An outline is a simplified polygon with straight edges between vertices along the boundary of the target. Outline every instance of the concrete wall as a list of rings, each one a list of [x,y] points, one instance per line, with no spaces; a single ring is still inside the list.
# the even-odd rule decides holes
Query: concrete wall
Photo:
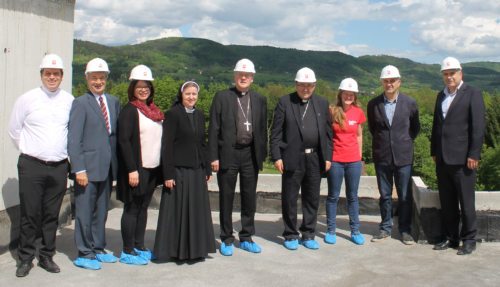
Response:
[[[73,25],[75,0],[0,0],[0,181],[1,185],[0,208],[0,250],[9,244],[13,239],[17,238],[19,214],[19,203],[17,173],[17,161],[19,153],[12,143],[8,134],[8,124],[12,108],[15,101],[21,94],[41,84],[39,68],[42,57],[48,53],[55,53],[61,56],[65,64],[64,78],[61,87],[71,93],[72,81],[73,34]]]
[[[17,97],[28,90],[40,85],[39,65],[42,58],[46,53],[56,53],[62,57],[65,65],[65,70],[62,88],[70,92],[72,80],[72,70],[71,66],[73,54],[73,24],[75,0],[0,0],[0,110],[0,150],[1,154],[0,169],[0,180],[2,184],[0,202],[0,211],[19,204],[16,168],[18,153],[8,136],[8,124],[12,107]]]
[[[419,243],[434,243],[442,240],[443,232],[441,222],[440,208],[438,192],[428,189],[419,177],[413,177],[412,189],[414,198],[414,214],[412,222],[412,234]],[[478,213],[478,240],[491,241],[500,241],[500,192],[476,192],[476,209]],[[257,212],[281,214],[281,177],[277,175],[260,175],[257,188]],[[361,221],[364,215],[379,215],[378,200],[379,196],[375,176],[361,176],[359,191]],[[9,216],[3,216],[4,211],[0,211],[0,227],[7,227],[0,231],[0,254],[15,249],[19,224],[19,213],[18,208],[8,208]],[[71,223],[71,200],[72,194],[68,191],[64,200],[59,219],[61,225]],[[211,208],[214,212],[219,210],[217,177],[215,175],[209,183],[209,197]],[[321,188],[320,205],[319,214],[325,215],[325,202],[327,194],[327,181],[322,179]],[[156,190],[150,205],[150,209],[159,209],[162,191],[160,185]],[[339,204],[338,214],[347,215],[344,187],[342,188]],[[239,190],[237,186],[234,204],[234,212],[240,212],[240,203]],[[113,192],[110,208],[123,207],[122,203],[116,200]],[[393,202],[395,207],[397,198],[394,191]],[[12,218],[12,223],[8,220]]]
[[[412,233],[416,240],[423,243],[435,243],[441,241],[444,235],[444,227],[442,226],[441,209],[438,191],[428,189],[424,182],[418,177],[413,177],[413,190],[414,208]],[[500,241],[500,192],[496,191],[475,191],[475,203],[477,218],[477,240],[482,241]]]

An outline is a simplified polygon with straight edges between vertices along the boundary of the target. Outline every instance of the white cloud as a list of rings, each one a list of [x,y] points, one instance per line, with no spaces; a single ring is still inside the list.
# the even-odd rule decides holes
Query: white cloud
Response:
[[[464,60],[499,60],[500,36],[500,1],[468,0],[461,1],[447,0],[441,1],[425,0],[374,1],[306,0],[249,0],[245,1],[219,0],[201,0],[197,1],[177,0],[147,0],[143,1],[121,0],[89,0],[77,2],[75,17],[75,37],[107,45],[117,45],[140,42],[170,36],[185,36],[207,38],[224,44],[263,45],[310,50],[335,50],[355,55],[364,54],[375,54],[408,55],[413,59],[425,61],[425,57],[441,58],[447,55],[455,55]],[[383,21],[391,21],[395,23],[390,30],[394,33],[405,33],[396,25],[401,22],[410,23],[410,38],[412,42],[400,50],[395,49],[394,43],[381,43],[374,47],[363,42],[363,34],[357,35],[356,39],[357,43],[340,43],[339,36],[349,34],[350,23],[357,20],[368,21],[374,25]],[[186,34],[182,35],[185,27],[190,27]]]
[[[144,36],[138,37],[134,43],[137,44],[137,43],[141,43],[146,41],[158,39],[172,37],[182,37],[182,34],[180,30],[176,29],[166,29],[160,30],[160,28],[159,27],[155,27],[151,29],[147,29],[151,32],[147,33],[144,33],[144,31],[140,31],[142,35],[151,35],[149,36]]]
[[[468,59],[482,59],[480,58],[500,59],[498,52],[500,48],[500,24],[496,18],[500,12],[500,3],[495,6],[489,8],[496,9],[497,13],[492,14],[491,11],[486,11],[482,10],[476,11],[472,10],[466,11],[470,7],[466,6],[458,7],[461,9],[450,9],[445,11],[441,17],[429,17],[429,20],[420,21],[414,25],[414,40],[431,50],[437,53],[454,55]]]

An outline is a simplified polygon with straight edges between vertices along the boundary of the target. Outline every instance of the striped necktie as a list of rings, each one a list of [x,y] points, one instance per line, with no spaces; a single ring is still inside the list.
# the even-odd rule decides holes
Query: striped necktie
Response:
[[[100,96],[99,99],[99,100],[101,111],[105,120],[106,128],[107,131],[110,132],[110,126],[109,119],[107,111],[106,106],[103,99],[104,96]]]

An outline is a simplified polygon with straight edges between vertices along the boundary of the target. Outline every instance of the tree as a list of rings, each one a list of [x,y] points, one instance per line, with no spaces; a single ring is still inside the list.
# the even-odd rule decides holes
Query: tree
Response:
[[[430,155],[430,141],[426,134],[422,133],[415,139],[414,146],[414,163],[413,167],[415,176],[420,176],[427,186],[432,189],[437,189],[437,181],[435,171],[435,164]]]
[[[486,113],[487,123],[485,141],[482,157],[481,166],[478,172],[477,190],[500,190],[500,164],[500,106],[500,96],[498,92],[492,94],[485,92],[483,95],[486,107]],[[421,129],[420,135],[415,139],[414,160],[414,175],[421,177],[430,188],[437,189],[434,163],[430,155],[430,140],[436,92],[426,87],[407,89],[402,91],[415,98],[419,106]],[[177,91],[184,80],[177,80],[169,76],[157,77],[153,83],[155,87],[155,103],[164,111],[168,110],[176,99]],[[269,82],[264,85],[253,84],[252,89],[267,98],[268,106],[268,124],[269,130],[272,125],[273,114],[280,97],[294,91],[293,82],[288,85]],[[202,110],[208,118],[212,100],[216,92],[226,89],[231,86],[226,82],[214,80],[205,85],[199,82],[200,88],[197,106],[197,110]],[[365,170],[368,175],[375,175],[372,154],[372,137],[366,123],[363,127],[363,152],[362,156],[365,163]],[[109,79],[107,90],[118,97],[123,106],[128,100],[127,91],[129,83],[126,79],[118,81]],[[337,94],[337,87],[320,80],[317,86],[316,92],[333,103]],[[368,101],[382,91],[378,90],[372,95],[359,95],[358,100],[365,113]],[[73,88],[73,94],[77,96],[84,94],[87,90],[86,84],[79,82]]]
[[[424,136],[429,140],[430,140],[432,131],[433,117],[433,115],[431,114],[425,113],[421,113],[419,114],[420,126],[420,135]],[[430,153],[426,155],[430,156]]]
[[[500,93],[496,92],[498,93],[492,95],[488,92],[484,92],[483,97],[485,102],[486,110],[486,120],[487,124],[486,125],[485,142],[487,146],[492,147],[498,147],[500,144]]]
[[[118,97],[122,106],[126,104],[128,101],[128,89],[129,83],[125,82],[119,83],[120,84],[115,84],[111,82],[109,82],[107,88],[110,94],[111,94]]]
[[[165,111],[169,109],[175,101],[176,99],[177,92],[179,88],[183,81],[175,80],[169,76],[165,76],[154,81],[155,91],[155,103],[161,110]]]
[[[477,190],[485,190],[496,191],[500,190],[500,152],[500,145],[495,147],[488,147],[483,149],[482,158],[480,167],[478,171],[478,179]]]

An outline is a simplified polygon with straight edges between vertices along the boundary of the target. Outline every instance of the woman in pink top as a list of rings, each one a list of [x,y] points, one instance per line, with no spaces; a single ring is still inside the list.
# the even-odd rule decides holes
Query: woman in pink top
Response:
[[[336,224],[337,206],[341,187],[344,177],[350,229],[351,229],[351,240],[358,245],[363,245],[365,240],[359,229],[360,224],[359,217],[358,188],[361,172],[362,165],[361,161],[362,145],[362,124],[367,120],[362,110],[358,105],[357,100],[358,86],[356,81],[351,78],[345,78],[340,84],[336,104],[330,106],[330,112],[332,117],[333,141],[333,145],[332,166],[328,173],[328,196],[326,201],[327,221],[327,231],[325,235],[324,241],[329,244],[336,244]]]

